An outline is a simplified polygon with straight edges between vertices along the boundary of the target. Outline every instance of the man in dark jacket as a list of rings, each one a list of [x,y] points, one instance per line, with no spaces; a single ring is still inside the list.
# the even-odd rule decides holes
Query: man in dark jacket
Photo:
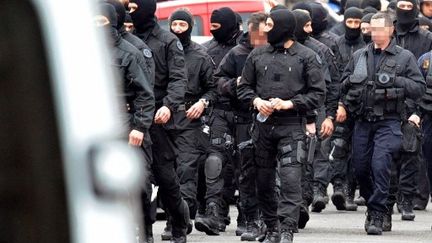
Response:
[[[175,171],[176,155],[176,150],[174,138],[178,135],[175,118],[182,110],[187,81],[185,66],[183,47],[181,43],[176,36],[168,31],[163,30],[158,24],[155,16],[156,6],[155,0],[130,0],[132,8],[130,13],[133,20],[137,36],[142,40],[152,49],[155,62],[155,77],[154,90],[157,110],[154,119],[150,132],[153,144],[152,148],[153,152],[153,163],[152,167],[156,180],[160,187],[159,192],[164,206],[172,219],[172,242],[186,242],[186,233],[189,222],[189,212],[187,204],[181,196],[178,176]],[[151,222],[146,222],[146,231],[147,235],[152,235],[151,228]]]
[[[299,228],[304,228],[309,218],[308,211],[309,205],[313,204],[314,192],[318,190],[318,187],[326,187],[328,183],[328,170],[329,166],[328,155],[321,152],[326,150],[320,146],[324,146],[323,140],[331,135],[333,131],[333,121],[335,117],[339,99],[339,85],[340,79],[339,72],[336,66],[335,57],[331,50],[326,46],[320,42],[309,36],[312,31],[310,13],[301,9],[297,9],[292,12],[296,18],[296,28],[295,35],[297,41],[316,52],[321,57],[324,76],[326,83],[326,100],[324,105],[318,109],[318,116],[317,123],[320,130],[316,132],[320,135],[319,136],[313,161],[309,161],[304,166],[302,182],[303,194],[303,204],[300,210]]]
[[[390,172],[394,156],[399,152],[402,140],[401,123],[403,116],[404,103],[408,99],[414,99],[423,95],[425,90],[425,82],[419,70],[414,56],[408,51],[396,45],[395,41],[391,38],[394,30],[392,18],[387,13],[378,13],[372,17],[371,23],[372,31],[372,43],[356,52],[346,68],[342,78],[343,82],[341,88],[344,104],[348,109],[350,113],[355,115],[355,126],[353,132],[353,167],[360,185],[360,193],[366,199],[368,210],[365,225],[366,234],[378,235],[382,234],[384,215],[390,210],[386,204],[389,193],[390,179]]]
[[[353,7],[362,8],[361,5],[362,5],[362,1],[354,0],[347,0],[344,6],[341,6],[341,10],[343,10],[344,11],[340,11],[339,14],[344,15],[346,9]],[[330,31],[338,36],[341,36],[345,34],[345,25],[343,21],[338,23],[330,29]],[[343,4],[343,2],[340,3]]]
[[[266,29],[269,45],[254,49],[247,59],[237,91],[239,99],[243,102],[254,106],[259,112],[252,134],[255,151],[256,179],[258,204],[268,229],[264,243],[276,242],[289,243],[293,241],[293,232],[297,230],[297,225],[302,199],[301,181],[302,173],[302,164],[306,161],[305,140],[305,122],[306,114],[319,107],[324,101],[325,87],[320,58],[313,51],[294,41],[295,19],[294,15],[288,10],[281,9],[271,12],[266,24]],[[281,189],[279,199],[276,193],[276,167],[279,161]]]
[[[222,8],[213,10],[210,21],[211,25],[210,30],[214,38],[202,45],[207,48],[207,53],[211,56],[217,67],[218,67],[222,59],[226,54],[231,49],[238,44],[239,39],[241,38],[242,32],[239,27],[236,14],[233,10],[227,7]]]
[[[228,202],[232,201],[235,189],[234,171],[237,166],[233,165],[238,161],[233,161],[232,154],[233,154],[234,120],[233,108],[230,103],[230,99],[219,94],[212,110],[210,117],[210,142],[209,155],[205,163],[206,188],[205,205],[205,215],[201,217],[201,211],[195,221],[195,228],[208,234],[214,235],[225,230],[226,225],[230,223]],[[236,14],[229,7],[225,7],[214,10],[211,17],[211,32],[213,35],[213,39],[203,45],[207,48],[207,53],[211,56],[217,68],[223,58],[233,47],[237,45],[242,33],[239,28]]]
[[[237,98],[237,83],[242,72],[247,57],[254,48],[267,44],[267,40],[266,35],[263,31],[267,15],[263,13],[253,13],[248,20],[248,32],[244,33],[238,45],[229,51],[220,64],[215,76],[218,83],[218,89],[221,96],[227,97],[231,100],[230,104],[234,107],[235,123],[234,132],[235,136],[234,140],[236,144],[236,153],[240,163],[240,175],[238,180],[240,199],[240,210],[239,215],[242,215],[246,221],[246,231],[243,233],[240,227],[240,220],[237,221],[237,229],[236,234],[241,236],[241,241],[254,241],[261,235],[263,226],[260,220],[257,206],[255,178],[256,174],[254,164],[253,148],[249,132],[252,124],[252,112],[249,105],[241,103]]]
[[[201,118],[204,114],[210,103],[214,103],[216,96],[216,86],[213,80],[214,63],[206,52],[205,48],[191,40],[191,33],[193,29],[193,17],[187,10],[179,9],[172,13],[169,19],[170,27],[171,32],[177,36],[182,44],[185,54],[185,59],[188,77],[187,89],[186,90],[184,108],[175,116],[176,122],[176,129],[180,130],[174,140],[177,147],[177,173],[179,177],[181,194],[188,204],[191,219],[194,219],[197,209],[197,189],[198,169],[199,165],[203,163],[207,155],[208,138],[203,132]],[[171,230],[171,223],[168,219],[167,226],[161,236],[163,241],[172,239]],[[192,230],[191,226],[188,230],[188,233]]]
[[[420,28],[417,17],[419,12],[417,2],[416,0],[409,0],[403,1],[397,0],[396,17],[396,40],[398,45],[412,52],[417,59],[422,55],[428,52],[432,49],[432,33]],[[412,199],[407,198],[406,200],[411,201],[410,203],[414,204],[414,209],[424,210],[428,202],[429,194],[425,165],[420,158],[419,152],[412,153],[402,150],[400,159],[402,164],[408,165],[409,164],[418,163],[420,167],[418,171],[418,188],[419,192],[416,198]],[[407,103],[407,117],[403,120],[411,120],[418,124],[420,123],[420,117],[415,112],[415,104],[412,100]],[[407,183],[415,187],[413,179],[413,176],[416,175],[414,166],[410,166],[409,169],[402,171],[400,177],[408,180]],[[408,131],[403,136],[411,136]],[[402,187],[401,190],[405,190]],[[406,125],[409,126],[408,122]]]

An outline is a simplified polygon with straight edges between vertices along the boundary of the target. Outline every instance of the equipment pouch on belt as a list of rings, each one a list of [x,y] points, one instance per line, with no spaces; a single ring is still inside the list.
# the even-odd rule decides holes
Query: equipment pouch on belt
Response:
[[[402,127],[402,131],[403,135],[402,140],[402,151],[407,152],[416,152],[420,149],[422,137],[422,133],[421,129],[411,122],[406,122]]]

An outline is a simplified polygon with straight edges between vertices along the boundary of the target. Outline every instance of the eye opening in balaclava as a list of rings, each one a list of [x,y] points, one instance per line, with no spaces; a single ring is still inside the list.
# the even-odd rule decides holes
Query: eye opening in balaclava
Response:
[[[187,10],[185,9],[179,9],[174,12],[171,15],[169,19],[169,23],[170,31],[178,37],[184,47],[190,44],[191,38],[191,31],[192,33],[194,23],[192,14]],[[184,21],[188,23],[188,29],[185,31],[181,33],[176,33],[172,30],[171,26],[173,21],[175,21],[176,20],[180,20]]]
[[[309,14],[306,10],[300,9],[296,9],[291,12],[294,14],[296,21],[295,36],[297,41],[301,42],[299,43],[304,43],[304,41],[308,38],[309,34],[310,33],[305,32],[304,29],[305,25],[312,20]]]
[[[221,27],[215,30],[210,31],[217,42],[221,43],[225,43],[231,40],[239,31],[239,27],[236,14],[235,13],[232,9],[227,7],[222,7],[224,8],[217,9],[213,11],[211,16],[210,23],[218,23],[222,26]]]
[[[417,17],[419,12],[417,0],[404,0],[402,1],[410,2],[413,4],[413,8],[410,10],[405,10],[401,9],[398,7],[396,7],[396,17],[397,21],[396,23],[399,28],[403,30],[408,30],[417,23]],[[396,1],[401,3],[401,0]]]
[[[273,22],[273,27],[267,34],[268,43],[269,43],[276,49],[284,49],[284,45],[289,39],[294,40],[294,33],[296,26],[296,20],[293,13],[287,9],[276,10],[271,12],[269,16]]]
[[[157,23],[155,15],[156,9],[156,0],[130,0],[130,3],[135,3],[138,7],[136,10],[130,13],[132,19],[134,24],[134,26],[138,33],[143,33],[149,30],[154,28],[155,27]]]
[[[362,11],[360,8],[352,7],[347,9],[346,10],[344,16],[345,36],[346,39],[349,40],[355,40],[360,37],[361,33],[361,29],[359,25],[359,27],[354,29],[349,27],[346,25],[346,21],[349,19],[358,19],[360,23],[363,16]]]

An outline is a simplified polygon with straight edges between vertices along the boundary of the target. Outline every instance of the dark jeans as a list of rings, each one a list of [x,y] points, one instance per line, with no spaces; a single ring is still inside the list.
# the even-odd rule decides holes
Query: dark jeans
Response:
[[[286,122],[280,123],[273,123],[269,120],[264,123],[260,123],[256,122],[252,135],[255,148],[256,178],[257,192],[259,209],[262,211],[262,217],[268,228],[277,228],[279,218],[282,230],[296,230],[299,217],[300,207],[302,203],[302,190],[301,186],[302,166],[305,162],[306,158],[305,135],[304,125],[300,121],[290,123]],[[276,190],[276,168],[279,162],[279,171],[280,175],[281,185],[279,199]]]
[[[390,178],[391,169],[393,158],[400,149],[402,136],[400,121],[396,120],[382,120],[384,121],[372,122],[356,121],[354,127],[352,143],[353,147],[353,155],[352,159],[355,172],[360,185],[360,195],[364,197],[367,202],[367,206],[369,211],[387,212],[386,202],[389,194]]]

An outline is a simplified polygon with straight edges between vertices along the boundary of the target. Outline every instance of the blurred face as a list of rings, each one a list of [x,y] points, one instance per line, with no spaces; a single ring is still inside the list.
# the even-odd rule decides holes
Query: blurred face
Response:
[[[411,2],[405,1],[400,1],[398,2],[397,3],[397,8],[404,10],[412,10],[414,6],[413,5]]]
[[[426,1],[422,3],[421,9],[424,16],[425,14],[425,17],[430,17],[428,18],[432,17],[432,1]]]
[[[100,15],[98,15],[94,17],[94,22],[96,27],[100,27],[105,26],[109,24],[110,24],[110,23],[107,17]]]
[[[372,19],[371,22],[371,27],[372,39],[374,43],[378,45],[382,45],[390,41],[392,35],[394,30],[393,26],[385,26],[385,20],[383,19]]]
[[[210,29],[211,31],[216,30],[220,28],[221,28],[221,24],[219,23],[211,23]]]
[[[345,22],[345,23],[347,27],[352,29],[356,29],[360,28],[361,20],[361,19],[348,18]]]
[[[305,33],[310,33],[308,34],[312,33],[313,29],[312,28],[312,22],[310,21],[308,22],[307,22],[303,28],[303,29]]]
[[[263,21],[259,24],[259,28],[257,30],[253,30],[252,28],[253,24],[249,24],[249,26],[248,26],[251,44],[253,47],[257,47],[262,46],[267,44],[267,35],[264,31],[266,25]]]
[[[361,23],[361,28],[362,34],[366,35],[370,35],[371,31],[370,23]]]
[[[171,24],[171,30],[175,33],[180,34],[188,30],[189,26],[189,25],[186,21],[180,20],[173,20]]]
[[[264,32],[269,33],[267,32],[271,31],[274,25],[274,23],[272,19],[271,18],[267,18],[266,23],[264,30]]]

